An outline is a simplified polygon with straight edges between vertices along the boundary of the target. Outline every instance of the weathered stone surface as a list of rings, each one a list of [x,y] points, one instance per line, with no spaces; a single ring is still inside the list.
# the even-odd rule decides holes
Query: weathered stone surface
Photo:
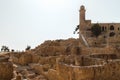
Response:
[[[12,63],[8,62],[0,62],[0,80],[9,80],[13,78],[13,68]]]
[[[12,62],[16,64],[25,65],[26,65],[32,62],[32,55],[24,52],[20,53],[13,53],[11,54]]]

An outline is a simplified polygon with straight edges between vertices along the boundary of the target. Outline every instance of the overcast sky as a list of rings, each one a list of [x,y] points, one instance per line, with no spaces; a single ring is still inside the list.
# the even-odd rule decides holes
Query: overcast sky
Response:
[[[29,45],[33,48],[39,45],[46,40],[63,39],[65,39],[73,37],[77,38],[78,36],[77,34],[73,36],[73,32],[76,26],[79,22],[79,9],[81,5],[85,5],[86,9],[86,19],[91,19],[93,23],[94,22],[120,22],[120,0],[0,0],[0,47],[3,45],[5,45],[9,47],[10,49],[21,50],[25,49],[27,45]]]

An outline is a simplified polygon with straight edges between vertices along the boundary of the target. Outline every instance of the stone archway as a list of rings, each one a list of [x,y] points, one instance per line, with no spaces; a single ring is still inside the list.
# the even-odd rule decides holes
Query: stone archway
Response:
[[[110,27],[110,30],[114,30],[114,26],[112,24]]]

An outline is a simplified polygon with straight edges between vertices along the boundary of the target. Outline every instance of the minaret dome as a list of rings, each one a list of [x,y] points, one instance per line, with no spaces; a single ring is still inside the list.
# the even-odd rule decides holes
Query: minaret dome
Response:
[[[85,10],[85,6],[83,4],[80,8],[80,10]]]

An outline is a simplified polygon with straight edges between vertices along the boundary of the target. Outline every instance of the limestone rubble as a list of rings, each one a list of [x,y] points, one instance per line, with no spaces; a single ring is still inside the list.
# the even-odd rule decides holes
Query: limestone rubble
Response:
[[[66,40],[61,40],[49,41],[45,41],[45,42],[34,49],[28,51],[22,52],[13,52],[2,55],[0,55],[0,80],[24,80],[22,79],[31,80],[120,80],[120,58],[119,54],[120,48],[118,47],[103,47],[105,48],[91,47],[87,48],[79,45],[78,39],[70,39]]]

